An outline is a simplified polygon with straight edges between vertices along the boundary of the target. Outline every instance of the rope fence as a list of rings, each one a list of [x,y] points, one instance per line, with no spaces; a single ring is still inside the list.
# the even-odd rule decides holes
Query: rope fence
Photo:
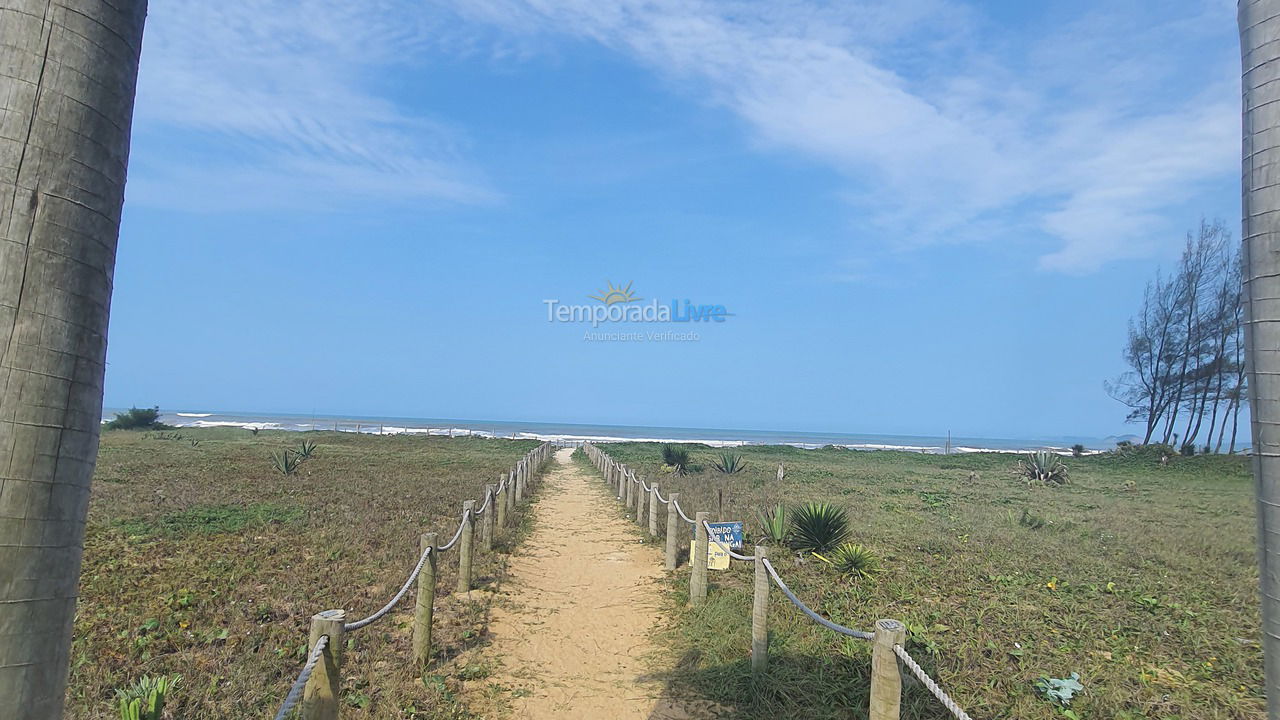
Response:
[[[724,544],[713,532],[706,512],[695,512],[692,520],[678,503],[679,494],[674,492],[664,499],[655,482],[651,485],[592,443],[585,442],[581,446],[586,456],[601,473],[604,480],[629,510],[634,506],[636,523],[642,525],[645,505],[641,498],[648,494],[648,524],[651,535],[656,537],[658,508],[663,504],[667,507],[665,568],[676,570],[682,525],[677,518],[689,523],[693,530],[693,546],[690,555],[691,572],[689,586],[690,605],[699,606],[706,601],[709,546],[713,543],[735,560],[753,563],[755,568],[753,592],[751,665],[754,672],[762,672],[767,666],[767,621],[769,588],[775,585],[790,602],[808,618],[823,627],[844,636],[871,641],[872,651],[869,720],[900,720],[903,668],[912,673],[957,720],[971,720],[970,716],[927,674],[905,649],[906,627],[898,620],[884,619],[876,621],[873,633],[846,627],[823,617],[800,600],[787,585],[768,558],[769,547],[756,544],[754,555],[743,555]]]
[[[515,512],[531,490],[531,484],[539,478],[538,472],[551,457],[557,444],[545,442],[524,455],[496,485],[486,485],[484,500],[478,510],[474,500],[464,501],[458,528],[447,544],[436,546],[436,533],[425,533],[420,537],[418,561],[399,590],[381,609],[358,621],[345,623],[346,610],[327,610],[311,617],[308,658],[273,719],[282,720],[297,706],[302,720],[337,720],[341,690],[341,665],[344,635],[375,623],[391,612],[404,598],[416,583],[418,591],[413,628],[414,661],[421,667],[429,662],[431,655],[431,636],[434,607],[436,567],[440,554],[457,546],[459,567],[457,593],[469,593],[472,589],[472,566],[476,520],[480,522],[480,545],[483,550],[492,552],[492,539],[497,529],[512,526]]]

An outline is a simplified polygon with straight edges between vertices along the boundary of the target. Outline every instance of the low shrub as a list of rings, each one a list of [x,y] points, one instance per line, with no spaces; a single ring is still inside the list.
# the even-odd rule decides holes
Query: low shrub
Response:
[[[729,453],[721,453],[718,458],[712,461],[712,467],[719,472],[726,475],[735,474],[745,470],[745,464],[740,455]]]
[[[181,675],[172,676],[145,676],[127,688],[117,690],[116,694],[121,720],[161,720],[167,695],[180,683]]]
[[[757,516],[762,528],[763,535],[774,545],[781,545],[786,541],[788,534],[788,512],[784,503],[777,503],[771,507],[757,511]]]
[[[158,407],[146,408],[131,407],[128,411],[117,413],[114,419],[104,424],[104,428],[110,430],[154,430],[171,429],[172,426],[159,422],[160,411]]]
[[[842,508],[833,504],[824,502],[810,502],[796,510],[793,515],[791,523],[793,546],[799,550],[809,552],[820,552],[829,550],[845,542],[850,534],[849,522],[847,512]]]
[[[878,556],[867,548],[861,545],[853,543],[843,543],[833,549],[825,555],[814,553],[816,557],[832,566],[843,578],[848,579],[871,578],[881,570]]]
[[[1026,477],[1029,483],[1038,482],[1048,485],[1064,485],[1069,483],[1068,471],[1066,466],[1057,454],[1047,450],[1038,450],[1019,462],[1022,474]]]

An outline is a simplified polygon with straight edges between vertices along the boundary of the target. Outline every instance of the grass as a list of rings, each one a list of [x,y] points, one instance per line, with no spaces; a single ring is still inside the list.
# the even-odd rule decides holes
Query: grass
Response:
[[[166,700],[166,713],[189,720],[272,716],[304,660],[310,615],[329,608],[346,608],[353,620],[374,611],[395,593],[416,560],[420,533],[433,530],[446,540],[454,531],[463,500],[476,498],[536,442],[479,439],[310,433],[183,428],[183,435],[200,443],[170,442],[161,433],[103,432],[89,515],[66,716],[73,719],[118,718],[116,692],[146,675],[182,674],[182,683]],[[412,667],[411,630],[412,596],[380,623],[349,634],[344,669],[344,718],[469,718],[457,696],[475,669],[453,667],[452,657],[487,640],[488,593],[474,593],[471,601],[455,596],[457,554],[450,551],[439,562],[435,632],[436,660],[425,682]],[[302,440],[316,443],[315,456],[286,477],[272,468],[269,452]],[[475,576],[480,587],[493,587],[505,570],[505,556],[476,553]],[[519,529],[495,543],[508,549],[525,530]]]
[[[841,582],[829,565],[779,549],[771,550],[775,565],[802,600],[839,623],[867,630],[878,617],[899,618],[912,630],[908,650],[974,717],[1044,719],[1063,716],[1036,688],[1037,680],[1079,674],[1085,690],[1070,703],[1078,718],[1259,719],[1265,717],[1252,484],[1245,457],[1174,457],[1165,465],[1142,453],[1069,458],[1070,486],[1026,485],[1014,455],[953,455],[752,447],[740,449],[749,469],[730,478],[726,518],[746,521],[749,545],[761,536],[757,511],[784,500],[793,507],[808,501],[831,501],[850,509],[851,539],[881,558],[875,579]],[[685,609],[687,573],[675,573],[669,587],[674,621],[667,638],[683,662],[667,676],[674,690],[734,707],[734,718],[866,717],[870,646],[835,636],[798,615],[778,592],[771,594],[770,671],[752,683],[749,665],[751,569],[737,562],[732,570],[712,573],[709,601],[695,612]],[[659,446],[629,443],[605,447],[612,456],[648,477],[660,477],[664,493],[678,491],[685,510],[713,510],[724,478],[712,472],[662,476]],[[903,717],[941,719],[950,715],[920,687],[907,688]],[[688,444],[693,466],[711,461],[716,450]],[[775,476],[780,461],[788,468],[781,484]]]

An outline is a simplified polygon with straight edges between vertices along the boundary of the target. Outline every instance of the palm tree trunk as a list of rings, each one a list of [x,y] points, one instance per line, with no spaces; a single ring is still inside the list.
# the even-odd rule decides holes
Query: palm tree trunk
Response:
[[[1274,169],[1280,166],[1280,118],[1275,109],[1276,90],[1280,84],[1280,42],[1280,0],[1238,0],[1238,25],[1241,39],[1243,108],[1243,203],[1244,289],[1246,301],[1245,334],[1248,366],[1248,390],[1251,409],[1252,455],[1256,489],[1262,622],[1265,663],[1265,690],[1271,720],[1280,720],[1280,381],[1280,288],[1280,176]]]
[[[127,160],[137,66],[146,0],[0,0],[0,227],[0,703],[27,718],[46,720],[62,717],[90,481],[97,455],[109,306]]]

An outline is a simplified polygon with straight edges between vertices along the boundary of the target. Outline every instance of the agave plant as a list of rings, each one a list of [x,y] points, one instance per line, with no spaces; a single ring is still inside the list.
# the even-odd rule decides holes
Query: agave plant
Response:
[[[166,697],[180,682],[181,675],[151,677],[145,676],[127,688],[117,690],[116,694],[121,720],[161,720]]]
[[[1027,458],[1020,461],[1020,467],[1023,475],[1031,482],[1039,482],[1050,485],[1066,485],[1069,481],[1067,467],[1056,453],[1046,450],[1039,450],[1029,454]]]
[[[684,448],[679,448],[665,443],[662,447],[662,456],[664,465],[670,467],[675,474],[680,475],[684,475],[688,471],[691,460],[689,451]]]
[[[299,459],[303,460],[311,458],[316,448],[316,443],[312,442],[303,441],[295,452]]]
[[[864,546],[853,543],[842,543],[834,548],[824,556],[815,552],[814,556],[829,564],[839,572],[841,576],[849,579],[870,578],[880,571],[879,559],[874,553]]]
[[[287,449],[277,453],[273,452],[270,456],[274,467],[281,473],[285,475],[289,475],[293,474],[301,463],[301,458],[291,450]]]
[[[712,461],[712,466],[719,472],[726,475],[735,474],[745,470],[745,464],[740,455],[729,453],[721,453],[717,459]]]
[[[846,541],[850,533],[848,516],[844,509],[831,503],[819,502],[810,502],[795,511],[791,520],[792,538],[793,547],[803,551],[814,552],[828,551]]]
[[[771,507],[757,511],[758,518],[765,536],[775,545],[780,545],[784,543],[788,534],[788,512],[786,506],[782,503],[777,503]]]

